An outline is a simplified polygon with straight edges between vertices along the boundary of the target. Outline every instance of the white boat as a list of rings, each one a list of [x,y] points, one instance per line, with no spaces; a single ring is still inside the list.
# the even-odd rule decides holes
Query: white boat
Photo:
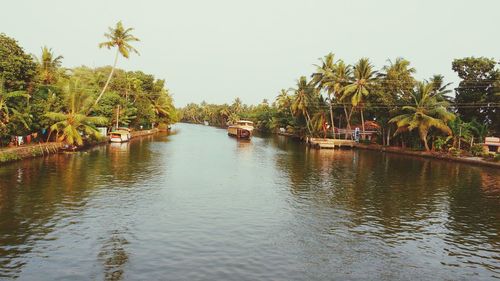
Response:
[[[124,142],[128,142],[131,138],[130,130],[126,128],[119,128],[119,129],[110,133],[110,141],[113,142],[121,143]]]
[[[250,139],[252,135],[253,129],[254,131],[253,122],[251,121],[241,120],[236,122],[236,124],[229,126],[227,130],[228,131],[228,135],[236,137],[242,139]]]
[[[209,122],[208,121],[204,121],[204,125],[207,126],[209,126]]]

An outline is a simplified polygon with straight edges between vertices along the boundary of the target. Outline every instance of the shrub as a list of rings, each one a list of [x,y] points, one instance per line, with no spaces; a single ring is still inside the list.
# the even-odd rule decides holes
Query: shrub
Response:
[[[498,153],[494,156],[493,161],[498,162],[500,161],[500,153]]]
[[[483,146],[479,144],[474,144],[476,145],[473,145],[470,149],[471,154],[474,156],[481,156],[483,153]]]
[[[21,158],[17,153],[9,152],[2,152],[4,153],[0,153],[0,163],[8,162],[21,159]]]
[[[452,147],[448,150],[451,155],[457,157],[461,155],[461,151],[453,147]]]
[[[438,136],[434,142],[434,146],[436,150],[441,151],[441,150],[445,150],[448,145],[449,140],[450,142],[451,137],[448,137]]]

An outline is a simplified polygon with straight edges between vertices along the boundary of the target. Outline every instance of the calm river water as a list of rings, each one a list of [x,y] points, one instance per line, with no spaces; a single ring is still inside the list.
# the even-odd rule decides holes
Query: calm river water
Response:
[[[500,280],[500,170],[368,151],[311,150],[284,137],[255,137],[248,143],[228,137],[224,130],[204,126],[178,124],[173,135],[159,135],[134,140],[129,144],[101,146],[85,152],[28,160],[0,167],[0,279],[35,280],[424,280]]]

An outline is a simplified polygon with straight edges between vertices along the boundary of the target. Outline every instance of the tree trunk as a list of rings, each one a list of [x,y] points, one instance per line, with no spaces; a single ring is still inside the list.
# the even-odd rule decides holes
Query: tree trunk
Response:
[[[330,115],[331,121],[332,131],[333,139],[335,139],[335,135],[334,120],[332,105],[332,100],[330,97],[330,106],[329,111],[330,109]]]
[[[386,145],[389,146],[390,146],[390,127],[388,127],[387,138]]]
[[[310,127],[310,118],[309,114],[307,110],[305,110],[306,116],[306,125],[310,135],[312,136],[312,131]]]
[[[366,135],[365,134],[365,129],[364,118],[363,109],[361,106],[360,111],[361,116],[362,128],[362,139],[365,139]]]
[[[114,63],[112,69],[104,86],[101,92],[94,103],[89,109],[87,113],[88,114],[92,108],[94,106],[98,104],[98,103],[102,97],[107,88],[114,73],[116,67],[119,54],[119,50],[118,47],[116,51]]]
[[[347,122],[348,126],[348,130],[350,131],[350,139],[353,140],[352,128],[351,127],[350,121],[352,117],[352,115],[354,111],[354,107],[351,106],[350,112],[349,113]],[[347,133],[346,135],[346,140],[347,138]]]
[[[430,149],[428,145],[427,138],[427,132],[421,132],[420,134],[421,138],[424,143],[424,144],[426,151],[430,151]]]
[[[346,128],[345,139],[347,139],[347,130],[351,130],[350,121],[350,113],[348,116],[347,108],[345,104],[343,105],[346,118],[346,124],[347,122]]]

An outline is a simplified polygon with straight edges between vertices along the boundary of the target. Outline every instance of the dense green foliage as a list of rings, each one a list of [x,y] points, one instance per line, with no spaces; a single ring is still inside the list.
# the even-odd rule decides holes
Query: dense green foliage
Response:
[[[263,131],[282,131],[299,136],[311,136],[352,138],[352,129],[358,127],[365,132],[376,130],[376,134],[371,134],[371,142],[387,145],[399,145],[428,150],[466,149],[474,148],[474,143],[482,142],[487,134],[500,134],[500,107],[499,94],[500,76],[494,60],[482,58],[467,58],[453,61],[453,68],[463,80],[456,90],[456,99],[450,95],[449,83],[445,83],[442,75],[435,75],[424,81],[417,81],[414,76],[416,71],[407,59],[399,58],[376,70],[368,58],[363,58],[351,67],[342,60],[335,60],[335,56],[331,53],[321,59],[310,79],[305,76],[299,77],[295,87],[288,90],[282,89],[272,104],[265,101],[258,105],[244,105],[238,97],[232,104],[217,105],[204,103],[198,104],[192,103],[181,109],[181,120],[185,122],[200,123],[206,121],[213,125],[223,127],[239,119],[250,119],[256,123],[256,129]],[[370,130],[366,130],[365,125],[371,125]]]
[[[500,70],[496,67],[497,63],[495,60],[482,57],[480,58],[469,57],[461,59],[457,59],[453,61],[452,68],[458,75],[462,79],[456,91],[456,104],[461,106],[456,109],[464,121],[470,121],[475,120],[483,124],[487,124],[495,133],[500,133],[500,94]]]
[[[34,77],[36,76],[37,71],[37,67],[31,56],[25,53],[24,51],[17,43],[14,39],[8,37],[4,34],[0,32],[0,74],[3,80],[3,86],[7,91],[26,90],[32,86]]]
[[[126,71],[116,68],[116,63],[111,67],[91,68],[83,66],[70,69],[61,67],[63,57],[55,54],[50,48],[43,46],[40,57],[36,58],[25,53],[15,40],[0,33],[0,139],[2,146],[11,142],[13,136],[24,136],[32,134],[40,141],[53,140],[63,141],[69,144],[82,145],[86,139],[99,137],[96,126],[104,126],[110,129],[114,126],[128,126],[132,128],[149,128],[163,124],[170,124],[177,121],[177,113],[173,105],[173,101],[164,81],[141,71]],[[125,29],[120,22],[116,28],[112,28],[106,37],[111,40],[100,44],[104,47],[117,47],[117,53],[127,58],[130,51],[136,50],[122,39],[133,41],[139,40],[130,35],[131,29]],[[126,37],[114,38],[117,32]],[[119,43],[112,43],[115,38]]]

